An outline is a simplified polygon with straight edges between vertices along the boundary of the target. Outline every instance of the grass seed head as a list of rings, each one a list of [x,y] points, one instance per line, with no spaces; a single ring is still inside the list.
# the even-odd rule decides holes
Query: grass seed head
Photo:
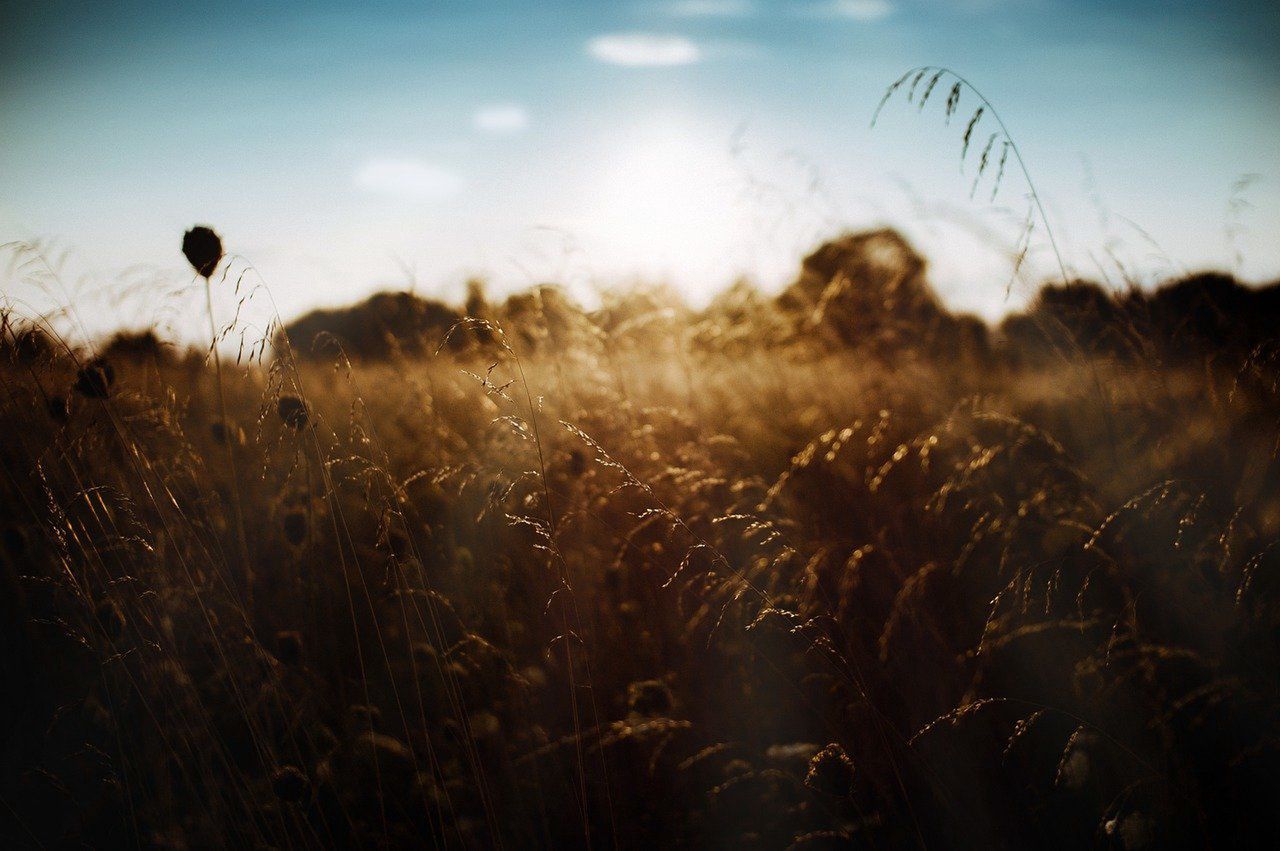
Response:
[[[849,833],[837,830],[819,830],[796,836],[786,851],[828,851],[828,849],[845,849],[856,846]]]
[[[96,358],[78,370],[73,390],[86,398],[103,399],[108,398],[115,376],[114,369],[109,362],[101,358]]]
[[[16,335],[12,348],[13,355],[18,362],[24,364],[33,364],[52,359],[55,350],[53,344],[46,333],[35,327],[25,329]]]
[[[353,730],[357,732],[375,730],[381,728],[382,711],[376,706],[371,704],[352,704],[348,709],[348,714]]]
[[[277,658],[283,663],[290,666],[297,666],[302,664],[304,648],[302,636],[299,631],[285,630],[276,633]]]
[[[46,399],[46,411],[49,417],[56,422],[61,423],[67,422],[70,418],[70,406],[68,397],[60,394],[51,396]]]
[[[112,639],[118,638],[122,635],[127,621],[122,611],[115,601],[107,599],[99,602],[95,608],[95,617],[105,634]]]
[[[806,786],[823,794],[839,797],[846,797],[851,793],[854,776],[854,767],[851,759],[839,744],[833,742],[814,755],[810,761],[808,771],[804,781]]]
[[[277,401],[277,411],[281,421],[294,430],[300,430],[305,427],[309,419],[309,413],[306,403],[298,397],[291,395],[284,395]]]
[[[279,800],[288,803],[294,803],[302,801],[308,793],[310,788],[310,782],[306,775],[297,767],[290,765],[286,765],[279,768],[274,771],[271,778],[271,787],[273,792]]]
[[[241,445],[245,444],[246,436],[243,429],[232,423],[225,424],[221,421],[216,421],[210,424],[210,433],[215,443],[224,446],[230,441],[235,445]]]
[[[670,688],[665,682],[656,679],[630,683],[628,687],[628,705],[631,712],[646,716],[663,716],[669,713],[673,707],[674,701]]]
[[[576,479],[581,477],[587,471],[587,456],[580,450],[575,448],[570,452],[569,457],[568,469],[571,476]]]

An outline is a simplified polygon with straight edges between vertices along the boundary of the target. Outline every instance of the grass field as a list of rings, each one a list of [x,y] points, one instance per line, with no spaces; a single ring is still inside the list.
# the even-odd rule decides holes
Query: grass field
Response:
[[[949,312],[928,290],[923,261],[891,232],[848,237],[818,249],[777,299],[740,286],[698,311],[657,290],[614,294],[589,313],[552,287],[491,301],[477,285],[464,309],[397,295],[273,329],[254,357],[179,351],[146,333],[75,346],[10,314],[0,359],[0,664],[4,737],[0,750],[0,833],[19,847],[645,847],[803,848],[1260,847],[1276,841],[1280,764],[1280,495],[1277,294],[1211,275],[1171,283],[1155,294],[1058,284],[996,329]],[[214,300],[230,285],[212,273]]]

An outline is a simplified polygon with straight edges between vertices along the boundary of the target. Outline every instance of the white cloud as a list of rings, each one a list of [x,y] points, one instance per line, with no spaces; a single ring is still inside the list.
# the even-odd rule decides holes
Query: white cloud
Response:
[[[674,0],[663,5],[665,13],[674,17],[694,18],[705,17],[746,17],[754,14],[757,10],[756,4],[750,0]]]
[[[703,51],[695,42],[682,36],[636,32],[601,35],[590,40],[587,44],[587,52],[595,59],[610,64],[632,67],[678,66],[698,63],[703,57]]]
[[[494,104],[481,107],[475,113],[473,117],[474,126],[479,130],[489,133],[498,134],[510,134],[519,132],[527,128],[529,124],[529,117],[528,112],[523,106],[515,104]]]
[[[871,21],[880,20],[889,16],[895,11],[894,5],[888,0],[833,0],[819,8],[819,12],[828,16],[841,17],[865,21]]]
[[[462,188],[464,181],[460,176],[444,168],[417,160],[401,159],[374,159],[362,164],[354,175],[354,184],[358,189],[374,194],[414,200],[439,201],[451,197]]]

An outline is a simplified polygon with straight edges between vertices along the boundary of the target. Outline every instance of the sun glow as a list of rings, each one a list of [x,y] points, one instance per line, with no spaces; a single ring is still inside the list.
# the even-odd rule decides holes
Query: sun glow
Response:
[[[746,238],[746,220],[740,204],[741,178],[735,169],[728,143],[677,118],[655,117],[605,147],[598,164],[592,168],[567,226],[578,234],[601,270],[675,278],[693,301],[705,300],[726,274],[725,261]]]

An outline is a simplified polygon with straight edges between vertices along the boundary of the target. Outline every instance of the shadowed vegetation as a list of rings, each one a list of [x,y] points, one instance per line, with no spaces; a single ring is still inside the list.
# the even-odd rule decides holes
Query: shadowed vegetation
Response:
[[[215,373],[204,352],[181,352],[148,333],[120,335],[91,351],[9,315],[0,354],[0,565],[1,719],[0,834],[21,845],[119,847],[436,847],[1014,848],[1258,846],[1274,840],[1280,758],[1280,400],[1277,367],[1280,291],[1207,274],[1117,294],[1083,281],[1046,286],[1028,309],[995,327],[949,312],[928,287],[926,262],[894,231],[845,235],[810,254],[793,284],[775,298],[739,283],[699,312],[660,289],[607,294],[591,312],[551,285],[491,301],[477,282],[460,308],[399,292],[272,328],[273,353]]]

